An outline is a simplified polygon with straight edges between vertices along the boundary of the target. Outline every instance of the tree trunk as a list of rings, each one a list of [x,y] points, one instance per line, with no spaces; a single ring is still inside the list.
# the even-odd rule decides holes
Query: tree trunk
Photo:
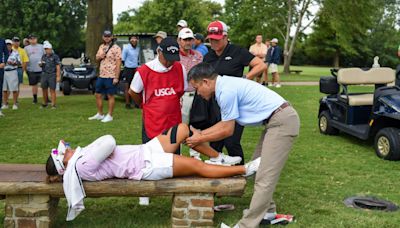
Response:
[[[339,49],[336,49],[334,57],[333,64],[334,68],[339,68],[340,64],[340,57],[339,59],[340,53]]]
[[[113,27],[112,1],[113,0],[88,0],[87,26],[86,35],[86,53],[87,57],[89,57],[92,64],[96,63],[95,55],[96,55],[98,48],[102,41],[102,32],[106,29],[112,31]]]
[[[290,70],[290,61],[288,61],[290,36],[290,31],[292,23],[292,1],[290,0],[287,1],[288,7],[288,17],[287,21],[286,36],[285,41],[283,54],[284,56],[284,68],[283,72],[286,74],[289,74]]]
[[[291,59],[292,59],[294,52],[296,41],[299,33],[309,26],[313,20],[307,25],[305,26],[301,29],[304,16],[310,6],[311,0],[304,0],[299,2],[302,3],[301,9],[298,15],[297,19],[297,23],[295,32],[292,38],[290,38],[290,29],[287,30],[287,35],[285,44],[284,55],[284,72],[285,74],[289,74],[290,70]],[[291,17],[292,19],[292,5],[291,0],[288,0],[288,8],[289,6],[288,13],[288,25],[286,25],[290,28],[292,26],[291,21],[292,23]],[[290,42],[290,47],[289,44],[289,40]]]

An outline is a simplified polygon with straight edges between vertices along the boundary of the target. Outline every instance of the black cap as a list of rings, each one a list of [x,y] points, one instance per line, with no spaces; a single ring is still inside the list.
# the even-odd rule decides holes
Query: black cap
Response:
[[[166,60],[171,61],[180,61],[179,50],[179,46],[175,38],[168,37],[164,39],[160,42],[159,48],[162,52]]]
[[[103,36],[108,37],[112,36],[112,32],[110,30],[106,30],[103,32]]]
[[[12,38],[12,41],[20,41],[19,37],[15,36]]]
[[[203,42],[204,42],[204,36],[202,34],[198,33],[197,32],[194,36],[195,39],[200,40]]]
[[[29,34],[28,37],[28,39],[37,38],[37,36],[33,34]]]

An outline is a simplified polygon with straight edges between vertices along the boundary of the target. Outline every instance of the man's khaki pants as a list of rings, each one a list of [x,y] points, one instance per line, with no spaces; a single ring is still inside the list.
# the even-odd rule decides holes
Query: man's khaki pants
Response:
[[[258,158],[261,154],[261,162],[255,178],[254,192],[252,198],[249,209],[238,223],[240,228],[253,227],[258,227],[266,212],[274,212],[275,208],[275,205],[273,201],[273,194],[279,179],[280,174],[288,157],[290,151],[295,138],[299,133],[300,122],[297,112],[290,106],[285,108],[274,114],[266,125],[266,127],[261,136],[255,152],[252,158]]]

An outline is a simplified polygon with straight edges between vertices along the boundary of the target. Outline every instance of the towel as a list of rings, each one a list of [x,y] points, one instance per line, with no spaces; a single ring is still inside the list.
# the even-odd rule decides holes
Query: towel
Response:
[[[82,149],[79,147],[77,147],[74,154],[69,161],[63,178],[63,185],[64,193],[68,203],[68,211],[66,221],[71,221],[77,217],[85,208],[84,207],[83,200],[86,196],[83,186],[82,181],[76,169],[76,163],[83,155]]]

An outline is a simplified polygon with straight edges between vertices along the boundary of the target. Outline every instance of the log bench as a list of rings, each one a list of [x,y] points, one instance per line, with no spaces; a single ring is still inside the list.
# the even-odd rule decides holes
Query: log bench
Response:
[[[163,196],[168,195],[172,196],[172,203],[171,220],[172,227],[184,227],[203,226],[210,227],[214,225],[213,222],[214,213],[213,209],[214,203],[214,196],[241,196],[245,190],[246,180],[242,177],[218,178],[210,178],[188,177],[186,178],[175,178],[156,181],[136,181],[124,179],[111,179],[103,181],[93,182],[84,181],[83,183],[87,197],[130,196]],[[0,199],[5,199],[5,208],[4,227],[35,227],[39,228],[51,227],[53,219],[54,219],[59,198],[64,197],[63,189],[61,183],[56,183],[48,184],[44,182],[46,175],[44,165],[16,164],[0,164]],[[89,206],[86,210],[90,210]]]

